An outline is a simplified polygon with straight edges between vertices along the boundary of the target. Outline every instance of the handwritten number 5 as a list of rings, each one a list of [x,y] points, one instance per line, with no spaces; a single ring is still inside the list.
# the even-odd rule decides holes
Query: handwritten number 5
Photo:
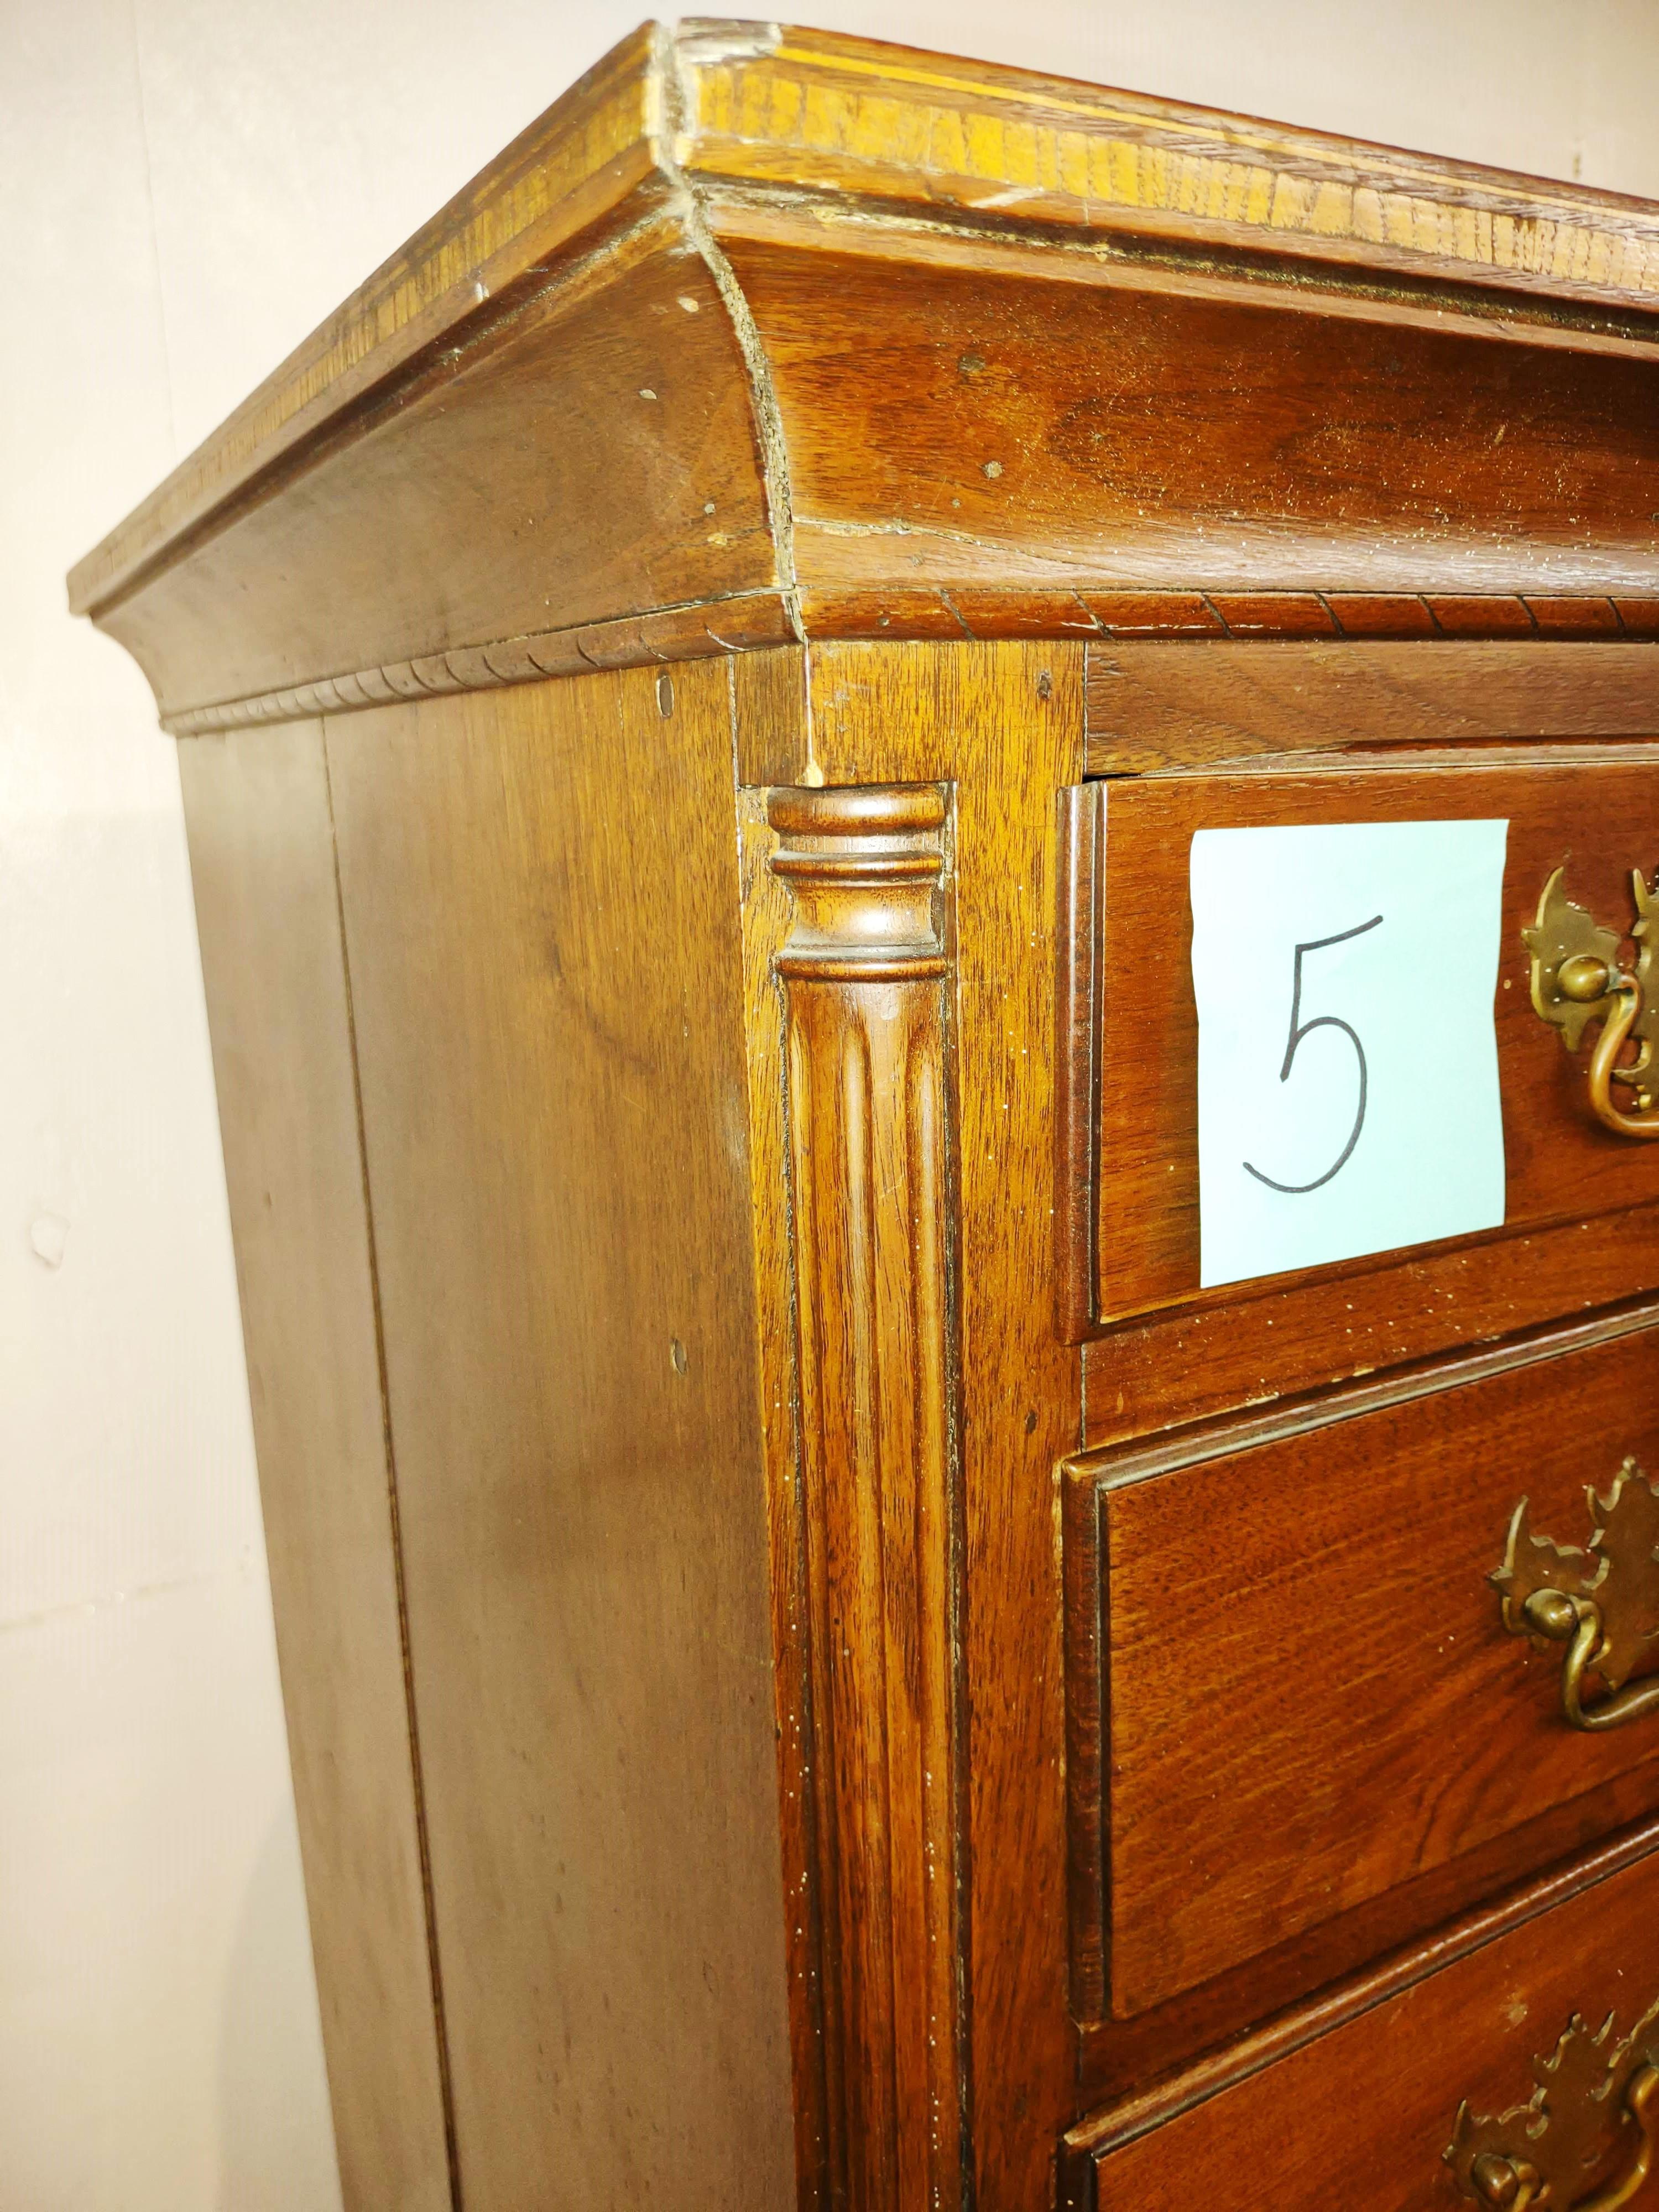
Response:
[[[1322,1015],[1304,1024],[1299,1021],[1304,955],[1352,940],[1380,926],[1384,917],[1380,914],[1365,923],[1324,939],[1296,944],[1294,953],[1293,987],[1287,1047],[1279,1074],[1281,1084],[1289,1079],[1298,1048],[1305,1038],[1322,1027],[1338,1030],[1348,1038],[1355,1052],[1358,1072],[1358,1094],[1354,1121],[1345,1145],[1332,1166],[1312,1181],[1299,1184],[1279,1182],[1248,1162],[1242,1163],[1248,1173],[1269,1188],[1285,1194],[1305,1194],[1329,1182],[1346,1164],[1358,1142],[1366,1114],[1368,1080],[1366,1056],[1358,1035],[1346,1021],[1333,1015]]]

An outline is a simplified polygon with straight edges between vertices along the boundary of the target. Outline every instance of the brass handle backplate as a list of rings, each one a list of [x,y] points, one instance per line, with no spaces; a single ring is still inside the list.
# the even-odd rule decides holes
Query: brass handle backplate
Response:
[[[1659,2120],[1659,2004],[1655,2005],[1626,2039],[1615,2037],[1612,2014],[1594,2035],[1576,2014],[1548,2059],[1534,2060],[1534,2092],[1528,2102],[1496,2117],[1475,2117],[1466,2100],[1458,2110],[1452,2142],[1443,2155],[1461,2196],[1494,2212],[1524,2212],[1528,2206],[1552,2212],[1613,2212],[1632,2203],[1650,2176],[1655,2160],[1655,2123]],[[1586,2196],[1586,2185],[1607,2171],[1620,2151],[1626,2152],[1616,2177]]]
[[[1580,1550],[1530,1533],[1528,1499],[1522,1498],[1511,1520],[1504,1563],[1489,1578],[1498,1591],[1503,1624],[1511,1633],[1567,1645],[1560,1685],[1564,1716],[1575,1729],[1600,1732],[1659,1709],[1659,1677],[1627,1687],[1628,1678],[1659,1638],[1659,1486],[1650,1483],[1632,1459],[1626,1459],[1605,1498],[1589,1487],[1586,1493],[1594,1525],[1588,1549]],[[1587,1702],[1587,1678],[1594,1675],[1607,1694]]]
[[[1566,896],[1562,867],[1556,869],[1544,886],[1534,922],[1521,933],[1531,957],[1531,997],[1537,1015],[1559,1030],[1568,1050],[1580,1050],[1585,1029],[1594,1021],[1601,1024],[1589,1068],[1589,1103],[1598,1120],[1620,1135],[1659,1139],[1659,1105],[1650,1083],[1659,1029],[1659,1001],[1649,986],[1656,945],[1649,924],[1659,908],[1659,882],[1651,890],[1639,869],[1632,873],[1636,915],[1628,937],[1638,949],[1632,963],[1622,964],[1620,957],[1625,939]],[[1632,1060],[1621,1060],[1632,1041],[1638,1048]]]

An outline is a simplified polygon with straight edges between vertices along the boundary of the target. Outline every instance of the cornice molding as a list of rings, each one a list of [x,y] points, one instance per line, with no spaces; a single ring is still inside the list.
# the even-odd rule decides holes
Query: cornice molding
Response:
[[[198,737],[259,724],[278,723],[463,691],[486,690],[607,669],[672,663],[789,644],[794,637],[785,601],[779,593],[755,593],[695,607],[516,637],[349,672],[288,688],[185,710],[164,717],[163,727],[177,738]]]
[[[974,63],[770,25],[696,23],[628,38],[392,258],[72,574],[70,600],[132,651],[181,736],[611,666],[822,639],[1659,638],[1659,482],[1646,428],[1659,357],[1659,207]],[[1399,465],[1380,475],[1362,456],[1388,442]],[[1267,380],[1274,411],[1234,404]],[[1328,394],[1347,387],[1355,408],[1333,419]]]
[[[660,34],[648,24],[625,39],[386,261],[75,568],[68,578],[71,612],[94,615],[173,552],[212,513],[371,390],[555,264],[570,246],[644,188],[645,204],[669,191],[657,159],[662,126],[663,76],[654,52]]]
[[[1162,592],[969,589],[807,594],[800,613],[807,640],[987,641],[1013,638],[1081,638],[1102,642],[1285,640],[1659,642],[1659,600],[1587,597],[1523,598],[1504,595]],[[368,669],[172,714],[163,726],[177,738],[194,737],[467,690],[484,690],[605,669],[654,665],[782,647],[799,641],[782,593],[759,592],[647,616],[520,636]]]
[[[98,614],[181,551],[220,510],[374,389],[546,276],[580,240],[686,195],[684,185],[762,186],[924,207],[1004,237],[1010,221],[1057,225],[1107,245],[1131,235],[1306,263],[1499,286],[1524,315],[1524,296],[1645,314],[1659,309],[1659,205],[1036,75],[829,34],[740,24],[690,22],[675,37],[650,24],[625,40],[392,257],[70,574],[72,611]]]
[[[881,198],[947,206],[969,215],[1059,223],[1100,234],[1139,234],[1462,280],[1626,308],[1659,307],[1659,207],[1645,201],[1160,100],[816,32],[779,27],[767,44],[745,26],[683,26],[678,51],[693,98],[676,156],[689,173],[813,189],[830,180]]]

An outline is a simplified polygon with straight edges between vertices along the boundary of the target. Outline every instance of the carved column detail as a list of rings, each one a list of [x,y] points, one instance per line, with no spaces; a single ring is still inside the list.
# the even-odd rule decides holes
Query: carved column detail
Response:
[[[949,964],[945,902],[946,793],[938,787],[775,791],[768,817],[782,839],[771,866],[793,895],[793,925],[775,963],[784,988],[802,1480],[805,1510],[829,2096],[846,2201],[854,2212],[951,2212],[963,2203],[962,1953],[958,1819]]]

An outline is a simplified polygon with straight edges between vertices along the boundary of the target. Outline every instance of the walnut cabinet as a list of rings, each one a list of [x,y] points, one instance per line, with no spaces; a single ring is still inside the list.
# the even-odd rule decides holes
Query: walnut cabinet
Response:
[[[73,574],[72,600],[137,658],[179,744],[306,1876],[342,2170],[351,2212],[1163,2212],[1613,2206],[1642,2195],[1659,2106],[1659,1186],[1646,927],[1659,857],[1659,207],[1143,98],[810,32],[705,21],[629,38],[384,267]],[[1211,833],[1500,824],[1507,842],[1479,943],[1448,934],[1395,981],[1422,1036],[1469,981],[1499,1197],[1436,1235],[1407,1206],[1361,1251],[1218,1273],[1200,1073],[1222,1031],[1195,997],[1198,859]],[[1449,1105],[1417,1146],[1425,1172],[1463,1108]],[[1445,1054],[1407,1061],[1419,1109]]]

